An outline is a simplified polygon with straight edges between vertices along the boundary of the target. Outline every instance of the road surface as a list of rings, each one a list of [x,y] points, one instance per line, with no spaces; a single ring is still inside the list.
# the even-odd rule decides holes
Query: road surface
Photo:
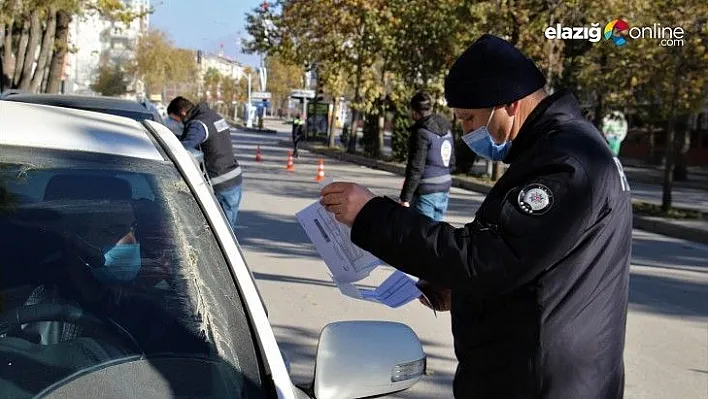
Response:
[[[294,381],[304,383],[312,378],[319,331],[328,323],[341,320],[392,320],[408,324],[420,337],[429,360],[429,375],[410,390],[390,396],[398,398],[452,398],[452,384],[456,363],[452,347],[449,314],[443,313],[436,318],[431,311],[415,302],[394,311],[378,304],[355,300],[342,296],[329,279],[326,269],[295,219],[295,213],[318,199],[319,187],[314,181],[318,159],[304,151],[296,162],[294,174],[286,171],[287,149],[277,146],[277,141],[289,138],[287,132],[277,136],[233,132],[235,150],[244,169],[244,195],[236,235],[264,297],[277,338],[292,362],[292,373]],[[626,398],[708,398],[708,247],[635,230],[626,351]],[[379,194],[397,197],[403,177],[327,159],[324,173],[338,180],[354,180],[364,184]],[[482,194],[453,189],[447,221],[458,226],[468,222],[483,199]],[[364,284],[373,285],[385,278],[391,270],[376,271]],[[264,163],[254,163],[256,146],[260,146],[264,156]]]

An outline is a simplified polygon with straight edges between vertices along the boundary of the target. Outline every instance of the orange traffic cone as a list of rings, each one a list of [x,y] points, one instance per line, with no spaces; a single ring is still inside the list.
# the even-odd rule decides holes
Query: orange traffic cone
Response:
[[[286,169],[290,172],[294,172],[295,171],[295,167],[294,167],[292,151],[289,151],[289,154],[288,161]]]
[[[325,179],[324,168],[324,160],[320,158],[319,163],[317,174],[315,178],[315,181],[319,182],[324,180]]]
[[[257,146],[257,148],[255,160],[257,162],[262,162],[262,157],[261,153],[260,146]]]

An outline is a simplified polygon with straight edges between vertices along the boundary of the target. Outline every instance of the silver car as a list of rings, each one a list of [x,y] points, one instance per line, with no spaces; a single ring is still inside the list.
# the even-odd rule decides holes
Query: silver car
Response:
[[[117,116],[64,108],[0,101],[0,391],[3,397],[23,398],[36,397],[77,398],[118,397],[141,398],[351,398],[381,395],[409,388],[424,375],[426,359],[417,336],[409,327],[399,323],[359,321],[332,323],[323,329],[317,350],[315,375],[311,385],[295,388],[289,377],[288,366],[275,339],[263,302],[226,218],[189,153],[166,127],[151,121],[140,122]]]

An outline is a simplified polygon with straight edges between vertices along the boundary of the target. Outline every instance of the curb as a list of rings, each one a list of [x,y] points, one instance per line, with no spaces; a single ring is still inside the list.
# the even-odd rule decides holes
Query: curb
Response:
[[[663,179],[657,179],[650,176],[644,176],[644,175],[632,172],[626,172],[627,177],[632,181],[645,184],[652,184],[663,185]],[[674,187],[679,188],[697,190],[701,190],[705,191],[708,190],[708,183],[692,180],[694,181],[688,180],[690,181],[673,182]]]
[[[667,236],[686,240],[708,245],[708,231],[684,226],[664,220],[660,218],[635,215],[633,219],[633,228],[639,229]]]
[[[638,215],[633,215],[633,228],[672,237],[700,243],[708,245],[708,230],[704,230],[680,225],[657,217],[653,217]],[[375,169],[381,170],[400,175],[405,175],[405,167],[401,165],[338,151],[331,151],[319,146],[313,146],[307,143],[302,143],[301,148],[308,151],[331,158]],[[480,182],[453,176],[453,186],[462,189],[486,194],[491,190],[492,185],[484,182]],[[292,144],[288,141],[281,141],[279,145],[289,146]],[[645,203],[642,201],[633,200],[633,203]]]
[[[232,120],[226,119],[227,123],[233,128],[239,129],[240,130],[244,132],[253,133],[273,134],[277,134],[279,132],[276,130],[264,128],[262,129],[256,128],[248,128],[243,125]]]

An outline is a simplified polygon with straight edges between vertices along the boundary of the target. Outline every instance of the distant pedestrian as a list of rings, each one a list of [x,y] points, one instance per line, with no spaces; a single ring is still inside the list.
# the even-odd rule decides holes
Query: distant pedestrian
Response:
[[[301,118],[299,114],[294,118],[292,125],[293,154],[294,157],[299,157],[298,150],[298,146],[300,142],[304,139],[304,122]]]
[[[167,111],[170,118],[184,125],[184,131],[180,140],[186,148],[199,150],[203,153],[207,173],[217,198],[231,226],[235,230],[237,217],[242,196],[242,170],[234,155],[230,132],[230,126],[222,116],[210,109],[207,104],[202,102],[197,105],[182,97],[177,97],[169,104]]]
[[[411,206],[417,211],[435,221],[442,221],[447,210],[449,199],[449,191],[452,184],[451,170],[454,164],[454,142],[450,122],[442,116],[432,112],[433,105],[430,96],[424,92],[419,92],[410,100],[411,116],[415,122],[410,128],[411,133],[408,144],[408,158],[404,183],[400,196],[400,203],[405,207]]]

